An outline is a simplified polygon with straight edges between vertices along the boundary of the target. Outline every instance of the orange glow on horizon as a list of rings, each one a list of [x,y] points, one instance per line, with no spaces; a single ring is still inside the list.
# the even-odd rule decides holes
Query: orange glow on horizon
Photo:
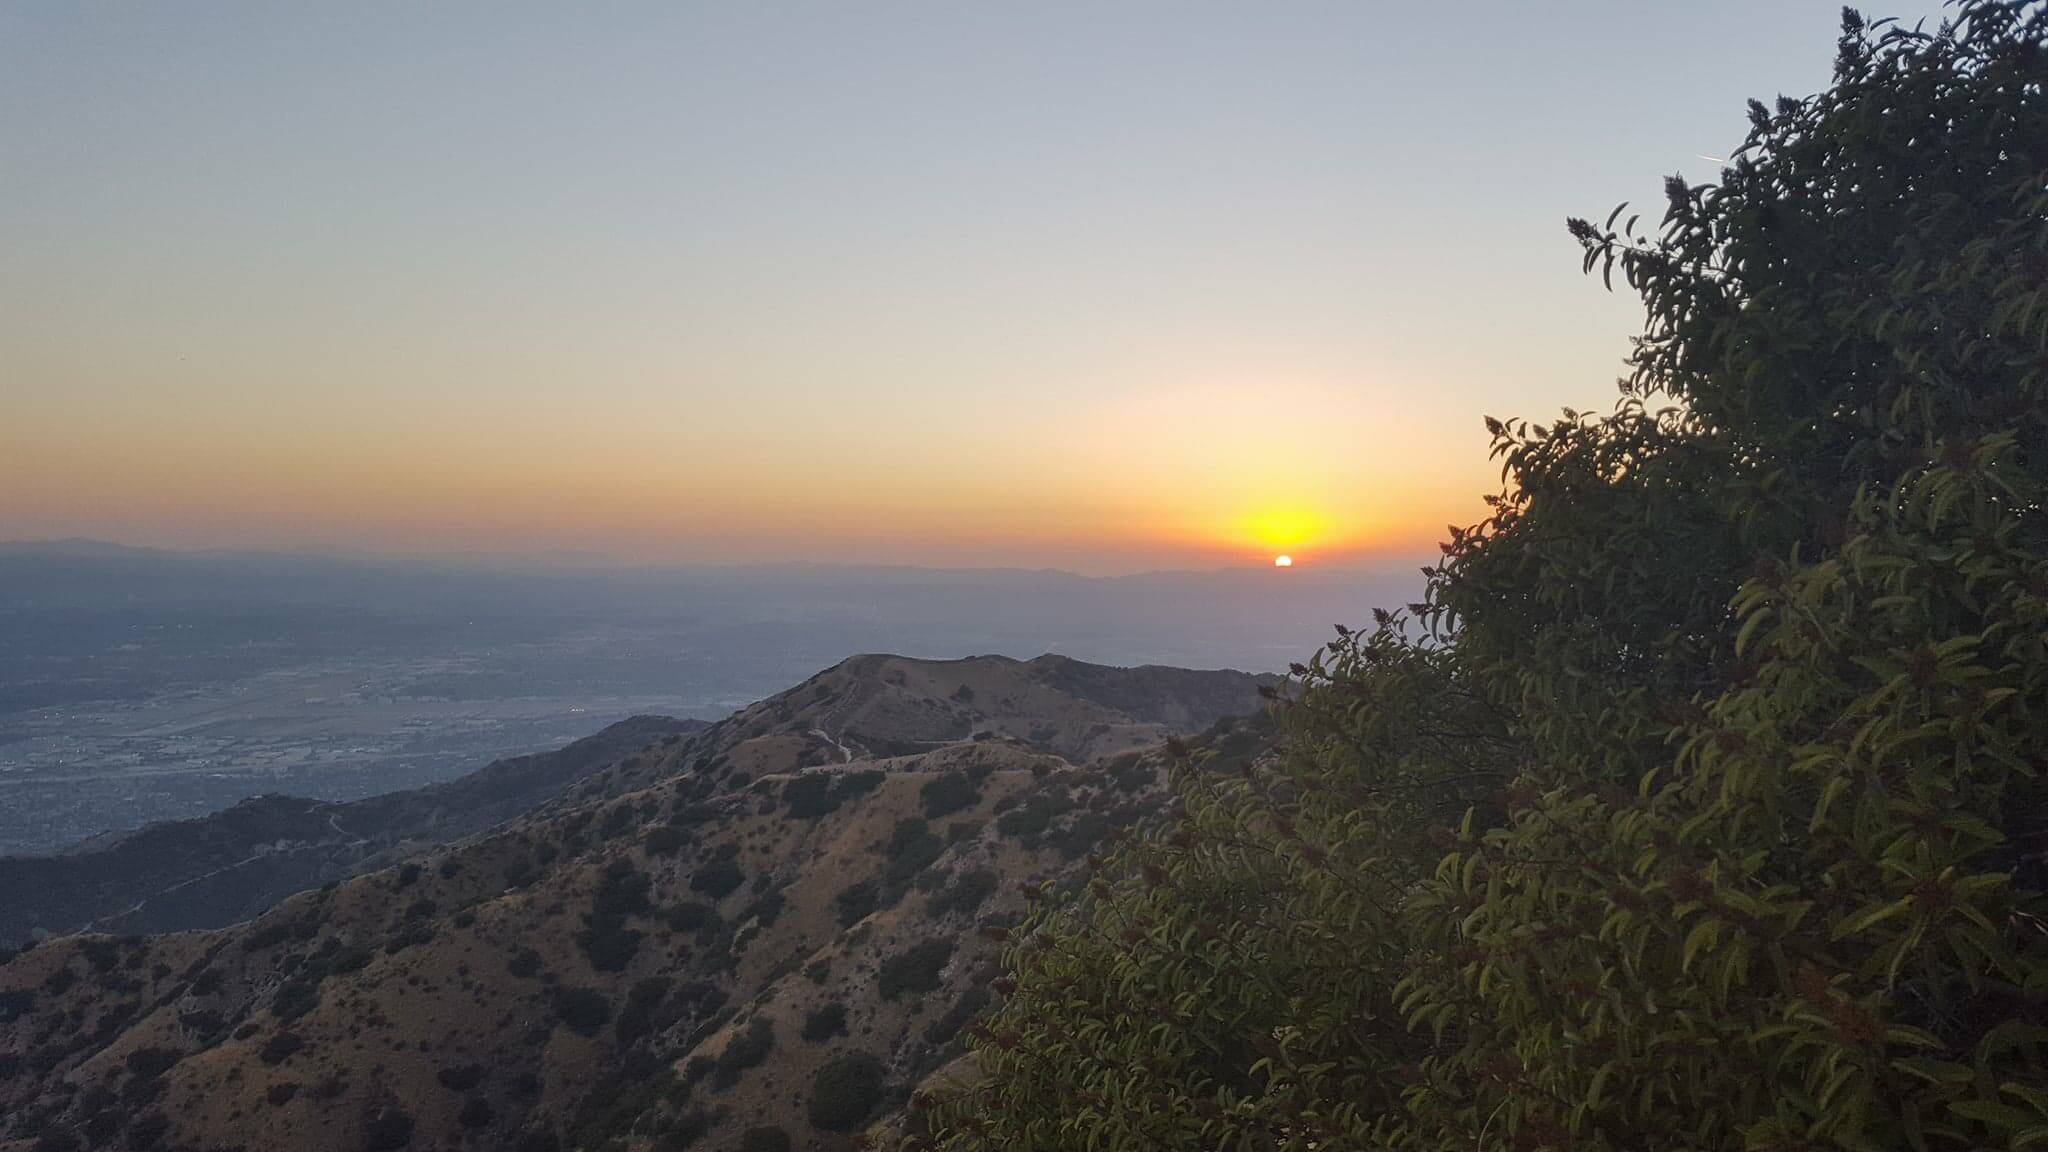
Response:
[[[1088,405],[1021,414],[971,408],[940,423],[905,424],[850,402],[818,402],[771,421],[746,410],[709,412],[684,396],[646,396],[638,406],[564,408],[545,395],[523,405],[478,406],[428,392],[417,402],[367,389],[320,388],[254,406],[240,387],[187,385],[188,407],[161,412],[119,386],[87,418],[63,390],[30,395],[21,422],[0,428],[0,538],[87,536],[169,547],[329,547],[394,552],[567,550],[649,563],[833,562],[1064,568],[1089,574],[1271,565],[1276,554],[1319,569],[1402,565],[1431,553],[1445,522],[1475,519],[1488,480],[1483,452],[1457,453],[1437,436],[1397,426],[1374,453],[1333,452],[1303,429],[1382,426],[1397,409],[1364,384],[1287,383],[1277,372],[1250,386],[1104,387]]]

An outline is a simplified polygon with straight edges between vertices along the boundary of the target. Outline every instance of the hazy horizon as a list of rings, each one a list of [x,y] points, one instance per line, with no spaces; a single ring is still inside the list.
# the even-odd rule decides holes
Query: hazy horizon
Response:
[[[264,792],[347,800],[450,778],[498,757],[555,747],[638,713],[715,720],[857,654],[886,653],[939,660],[996,654],[1025,660],[1052,652],[1095,663],[1279,671],[1376,607],[1393,607],[1420,594],[1420,573],[1256,568],[1093,577],[1063,571],[800,564],[665,567],[252,551],[174,551],[70,540],[39,543],[0,542],[0,839],[0,853],[53,850],[97,833],[207,813]]]
[[[406,551],[312,545],[293,547],[156,545],[86,536],[0,538],[0,549],[60,552],[110,550],[115,552],[190,557],[266,557],[358,563],[373,565],[472,568],[510,572],[557,569],[573,572],[644,574],[745,571],[749,569],[904,572],[972,575],[1007,573],[1062,576],[1087,581],[1109,581],[1155,577],[1215,575],[1270,571],[1275,565],[1263,554],[1240,562],[1093,573],[1052,564],[952,564],[822,559],[734,560],[685,560],[640,558],[596,551],[564,549],[526,552],[488,551]],[[1419,552],[1413,555],[1355,556],[1303,568],[1300,576],[1415,574],[1435,558]],[[1275,574],[1274,579],[1298,578],[1294,571]]]

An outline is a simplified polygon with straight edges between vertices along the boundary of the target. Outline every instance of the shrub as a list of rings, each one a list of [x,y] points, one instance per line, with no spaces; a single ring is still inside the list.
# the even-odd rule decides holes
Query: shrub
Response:
[[[999,882],[998,874],[992,868],[980,867],[961,872],[947,887],[927,898],[927,908],[933,916],[942,916],[958,912],[971,913],[978,909],[995,890]]]
[[[755,1127],[744,1130],[739,1145],[739,1152],[790,1152],[792,1145],[791,1139],[786,1131],[779,1127]]]
[[[457,1113],[456,1119],[464,1128],[477,1129],[488,1127],[496,1116],[488,1101],[482,1097],[470,1097]]]
[[[948,1044],[969,1021],[988,1007],[993,1000],[992,992],[987,985],[976,985],[963,993],[944,1014],[930,1023],[923,1032],[925,1042],[936,1046]]]
[[[1141,756],[1136,754],[1128,754],[1114,762],[1109,772],[1111,786],[1122,792],[1137,792],[1155,782],[1157,778],[1157,770]]]
[[[631,860],[620,858],[607,866],[594,893],[591,911],[585,917],[585,926],[576,939],[595,970],[611,972],[621,971],[628,966],[638,951],[643,935],[629,926],[627,918],[649,912],[650,877],[634,869]]]
[[[525,888],[540,878],[540,872],[534,861],[527,856],[516,856],[507,863],[504,878],[505,885],[509,888]]]
[[[627,926],[622,918],[591,914],[585,918],[585,928],[578,933],[576,940],[594,970],[602,972],[623,971],[637,954],[643,934]]]
[[[430,942],[435,936],[435,931],[430,923],[418,920],[406,922],[388,939],[382,950],[387,954],[395,954],[407,948]]]
[[[671,1126],[661,1133],[658,1146],[665,1150],[675,1150],[688,1149],[710,1129],[717,1121],[710,1112],[700,1106],[691,1108],[677,1116]]]
[[[270,1008],[278,1020],[287,1022],[299,1018],[312,1010],[319,1002],[318,986],[310,980],[296,979],[282,984],[272,998]]]
[[[145,1152],[158,1146],[169,1127],[168,1117],[161,1113],[147,1113],[136,1120],[129,1129],[125,1141],[126,1148],[133,1152]]]
[[[88,1118],[82,1129],[82,1134],[90,1146],[97,1149],[112,1148],[114,1143],[114,1138],[120,1130],[124,1118],[120,1112],[112,1108],[108,1108]]]
[[[593,898],[593,912],[601,915],[622,917],[645,914],[650,910],[649,896],[651,881],[647,875],[636,870],[631,860],[623,857],[612,861],[603,872]]]
[[[580,1035],[589,1036],[596,1034],[611,1017],[610,1003],[600,991],[583,987],[563,986],[556,989],[553,999],[556,1014],[563,1024]]]
[[[882,1091],[885,1070],[879,1060],[864,1053],[852,1053],[835,1058],[821,1067],[814,1076],[806,1108],[807,1118],[814,1127],[828,1131],[848,1131],[857,1128],[867,1120]]]
[[[756,919],[762,927],[772,926],[779,918],[787,903],[786,895],[781,888],[774,888],[762,893],[741,915],[741,921],[751,918]]]
[[[701,1016],[714,1013],[726,1003],[729,995],[715,983],[700,980],[684,984],[675,991],[675,1000],[689,1007],[690,1012]]]
[[[522,1134],[515,1146],[516,1152],[562,1152],[560,1140],[552,1128],[543,1126],[530,1129]],[[544,1118],[541,1123],[545,1124]]]
[[[153,1078],[163,1075],[183,1059],[183,1054],[179,1050],[162,1047],[146,1047],[131,1051],[124,1059],[124,1064],[130,1073],[139,1078]]]
[[[884,771],[877,769],[860,769],[835,773],[835,790],[843,800],[851,800],[872,791],[880,785],[887,775]]]
[[[86,960],[94,972],[102,974],[112,971],[120,960],[120,942],[114,939],[103,937],[85,937],[79,941],[78,951]]]
[[[928,819],[935,819],[968,808],[980,801],[981,794],[977,785],[964,774],[957,772],[944,772],[925,783],[920,790],[920,798],[923,814]]]
[[[2033,927],[2048,911],[2044,684],[2048,684],[2048,453],[2043,453],[2048,217],[2041,176],[2048,133],[2048,7],[1963,0],[1928,32],[1846,18],[1831,89],[1813,98],[1752,105],[1750,137],[1713,184],[1668,183],[1661,224],[1572,222],[1589,270],[1620,271],[1648,312],[1622,396],[1609,413],[1489,424],[1504,482],[1480,524],[1452,531],[1419,608],[1340,635],[1300,668],[1279,704],[1280,755],[1227,774],[1176,764],[1171,826],[1116,851],[1078,903],[1038,911],[1003,1004],[976,1046],[987,1080],[931,1111],[936,1143],[953,1152],[1048,1146],[1179,1149],[1274,1145],[1399,1149],[2012,1148],[2035,1141],[2048,1117],[2048,1055],[2040,1049],[2048,943]]]
[[[941,939],[933,939],[916,944],[885,959],[880,966],[878,977],[878,992],[886,1000],[892,1000],[905,992],[927,992],[937,989],[941,983],[940,974],[950,959],[953,949],[952,942]]]
[[[680,933],[696,933],[701,937],[719,930],[723,922],[716,908],[708,904],[693,902],[684,902],[668,907],[664,913],[664,919],[670,929]]]
[[[672,855],[690,842],[690,835],[686,830],[672,825],[659,825],[650,830],[643,839],[644,850],[651,856],[665,856]]]
[[[884,878],[893,887],[905,884],[939,858],[944,850],[944,843],[930,832],[928,823],[922,819],[910,818],[899,821],[895,826],[886,848],[887,863]]]
[[[615,1033],[622,1044],[630,1044],[657,1028],[655,1011],[668,995],[672,982],[667,976],[654,976],[639,980],[630,989],[624,1006],[619,1013],[615,1026]]]
[[[840,807],[841,797],[834,791],[832,773],[821,771],[801,775],[787,782],[783,787],[781,796],[791,818],[809,820],[819,819]]]
[[[485,1070],[481,1064],[468,1064],[459,1066],[443,1067],[436,1072],[436,1080],[444,1088],[455,1093],[466,1093],[478,1086],[485,1078]]]
[[[712,1072],[711,1083],[714,1089],[723,1090],[737,1083],[745,1071],[761,1064],[774,1048],[773,1023],[766,1018],[756,1016],[746,1028],[734,1034],[718,1057]]]
[[[840,890],[835,897],[838,923],[844,928],[850,928],[875,910],[878,903],[878,892],[875,884],[870,881],[861,881]]]
[[[607,810],[596,835],[601,839],[613,839],[626,833],[636,823],[637,813],[633,805],[620,802]]]
[[[1056,818],[1073,807],[1071,795],[1063,788],[1053,787],[1034,792],[1021,805],[1002,814],[997,821],[997,830],[1003,835],[1020,839],[1028,844],[1033,843],[1048,830]]]
[[[692,890],[704,893],[714,900],[721,899],[741,886],[745,880],[745,873],[735,861],[729,858],[719,858],[708,863],[693,874],[689,885]]]
[[[271,1037],[259,1050],[258,1056],[265,1065],[278,1065],[305,1047],[304,1039],[290,1030],[281,1030]]]
[[[365,1152],[394,1152],[409,1145],[415,1125],[413,1117],[402,1108],[394,1104],[374,1109],[365,1119],[363,1131],[362,1146]]]
[[[807,1013],[801,1034],[806,1042],[818,1043],[830,1040],[835,1036],[846,1034],[846,1009],[844,1003],[833,1001]]]
[[[513,976],[525,978],[534,976],[541,970],[543,962],[540,953],[529,947],[524,947],[519,949],[507,963],[508,972]]]

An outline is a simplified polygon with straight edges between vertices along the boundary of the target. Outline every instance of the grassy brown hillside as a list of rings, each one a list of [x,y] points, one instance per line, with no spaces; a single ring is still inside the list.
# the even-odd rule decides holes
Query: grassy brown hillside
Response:
[[[222,930],[136,938],[67,936],[0,965],[0,1147],[324,1149],[781,1148],[848,1148],[868,1126],[896,1121],[914,1086],[956,1056],[958,1034],[992,997],[998,939],[1024,906],[1023,888],[1072,876],[1094,844],[1160,808],[1160,739],[1257,706],[1257,681],[1242,674],[1100,669],[1055,659],[933,662],[862,656],[695,735],[672,734],[578,785],[578,797],[409,863],[291,897],[255,921]],[[1257,749],[1260,734],[1225,728],[1238,755]]]

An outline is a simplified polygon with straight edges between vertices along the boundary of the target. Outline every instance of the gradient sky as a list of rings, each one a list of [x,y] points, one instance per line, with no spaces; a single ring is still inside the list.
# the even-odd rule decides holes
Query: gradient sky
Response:
[[[1388,563],[1424,553],[1498,484],[1480,417],[1607,406],[1638,308],[1582,276],[1562,219],[1630,200],[1655,208],[1664,173],[1707,179],[1744,134],[1744,100],[1824,86],[1840,10],[1834,2],[1114,3],[80,5],[0,3],[0,539],[85,535],[144,544],[406,551],[593,551],[635,561],[817,560],[1129,570],[1262,562],[1285,548],[1307,563]]]

